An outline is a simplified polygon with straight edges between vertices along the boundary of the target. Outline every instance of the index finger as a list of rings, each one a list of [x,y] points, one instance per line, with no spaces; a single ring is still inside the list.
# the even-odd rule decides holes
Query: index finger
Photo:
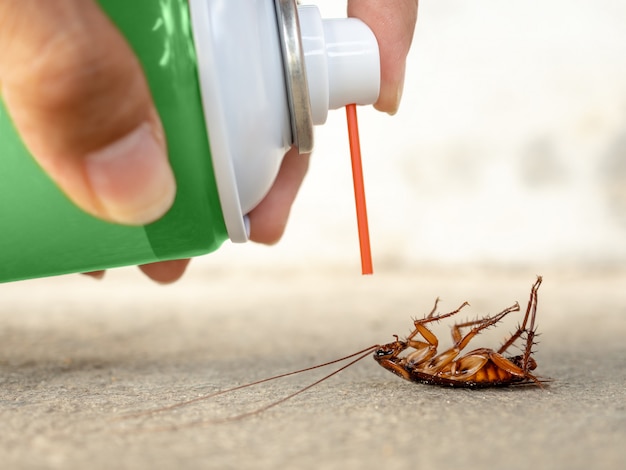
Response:
[[[417,19],[418,0],[348,0],[348,16],[358,18],[365,22],[372,30],[378,40],[381,59],[381,88],[379,98],[375,105],[376,109],[393,114],[397,111],[402,93],[406,64],[406,58],[410,48]]]

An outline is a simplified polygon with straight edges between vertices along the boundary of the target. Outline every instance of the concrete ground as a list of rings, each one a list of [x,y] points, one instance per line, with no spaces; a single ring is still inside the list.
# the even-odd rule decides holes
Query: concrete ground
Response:
[[[218,390],[339,357],[409,331],[412,317],[428,313],[436,296],[442,296],[441,310],[453,309],[464,300],[472,302],[464,317],[497,312],[517,300],[525,305],[535,272],[522,269],[411,269],[383,265],[373,277],[362,278],[352,268],[252,269],[245,273],[224,269],[204,269],[199,263],[182,282],[167,287],[155,286],[130,269],[110,273],[104,282],[77,276],[0,285],[0,460],[3,468],[124,469],[209,468],[328,469],[409,468],[464,469],[485,468],[616,469],[624,466],[626,436],[626,271],[598,269],[546,269],[539,296],[539,324],[538,373],[555,379],[548,388],[457,390],[407,383],[376,365],[370,358],[297,397],[266,412],[235,422],[210,422],[257,408],[288,394],[320,377],[318,372],[288,378],[156,415],[128,418],[128,413],[162,407]],[[495,347],[519,318],[511,318],[481,339]],[[437,329],[442,345],[450,343],[445,323]]]

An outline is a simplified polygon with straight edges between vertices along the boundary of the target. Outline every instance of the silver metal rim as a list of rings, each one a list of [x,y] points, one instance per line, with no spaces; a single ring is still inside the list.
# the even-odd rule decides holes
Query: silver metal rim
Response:
[[[300,154],[309,153],[313,150],[314,133],[309,91],[306,73],[304,56],[301,39],[296,0],[275,0],[276,13],[280,37],[289,107],[293,143]]]

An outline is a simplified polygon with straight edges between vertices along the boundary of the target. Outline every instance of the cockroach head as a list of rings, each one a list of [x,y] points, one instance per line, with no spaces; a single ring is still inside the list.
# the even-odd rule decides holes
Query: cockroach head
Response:
[[[399,340],[397,336],[395,336],[396,340],[390,343],[383,345],[379,346],[374,352],[373,356],[375,360],[379,361],[383,359],[397,356],[408,347],[407,343]]]

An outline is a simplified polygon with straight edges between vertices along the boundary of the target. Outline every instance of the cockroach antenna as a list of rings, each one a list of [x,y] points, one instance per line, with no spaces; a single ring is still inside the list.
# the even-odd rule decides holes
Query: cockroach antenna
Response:
[[[149,417],[210,399],[246,388],[279,379],[310,371],[343,362],[349,359],[356,358],[330,373],[302,388],[282,398],[254,410],[225,418],[217,419],[195,420],[183,424],[148,429],[151,431],[163,431],[181,429],[236,421],[256,415],[279,405],[303,393],[357,363],[373,352],[380,345],[373,345],[346,356],[330,361],[294,371],[288,372],[230,388],[203,395],[167,406],[131,413],[115,418],[114,421],[128,420],[136,418]]]

